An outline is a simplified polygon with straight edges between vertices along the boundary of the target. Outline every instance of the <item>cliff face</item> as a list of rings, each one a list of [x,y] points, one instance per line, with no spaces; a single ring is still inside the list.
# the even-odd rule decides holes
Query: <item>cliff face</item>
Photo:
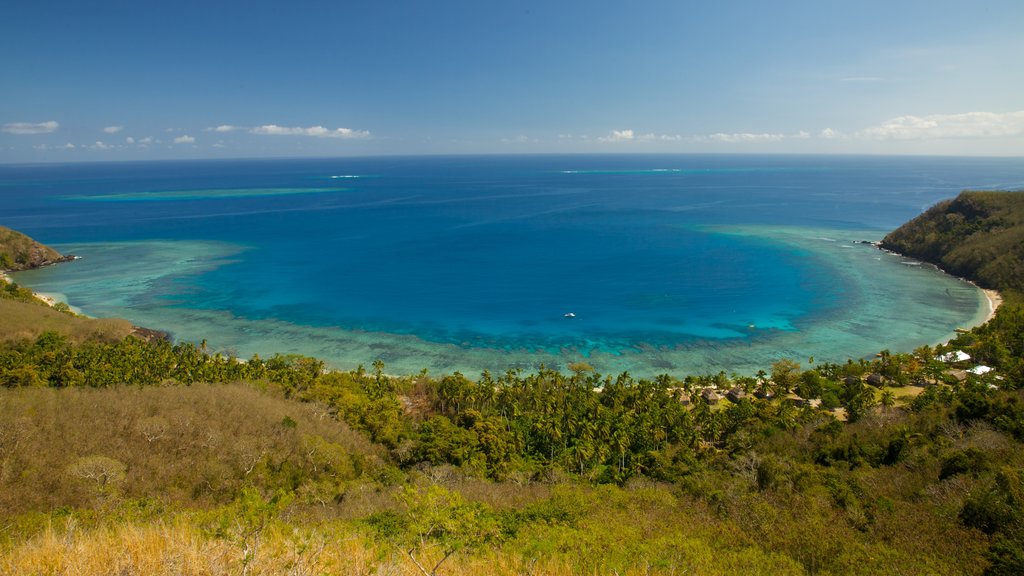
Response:
[[[0,225],[0,270],[17,271],[30,269],[73,259],[73,256],[64,256],[55,250],[37,242],[25,235]]]
[[[941,202],[886,236],[881,243],[882,247],[938,266],[950,273],[973,280],[983,287],[1001,290],[1024,291],[1024,192],[998,192],[964,191],[955,199]]]

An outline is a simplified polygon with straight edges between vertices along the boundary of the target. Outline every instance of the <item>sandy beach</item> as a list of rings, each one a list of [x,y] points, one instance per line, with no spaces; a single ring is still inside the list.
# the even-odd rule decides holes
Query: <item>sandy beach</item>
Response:
[[[62,301],[60,297],[48,294],[33,291],[33,296],[44,303],[53,308],[57,303]],[[0,282],[9,283],[14,283],[13,279],[4,271],[0,271]]]
[[[986,323],[994,317],[998,309],[1002,304],[1003,300],[1001,295],[998,291],[990,289],[982,289],[982,290],[988,301],[989,305],[989,312],[983,323]]]

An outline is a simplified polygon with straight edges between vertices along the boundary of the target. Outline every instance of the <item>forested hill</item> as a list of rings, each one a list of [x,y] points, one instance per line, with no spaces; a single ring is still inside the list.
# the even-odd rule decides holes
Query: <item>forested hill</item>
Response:
[[[881,243],[883,248],[935,264],[950,273],[973,280],[983,287],[1001,290],[1024,291],[1024,191],[1009,192],[999,191],[964,191],[957,198],[940,202],[919,216],[886,236]]]
[[[30,269],[72,259],[73,257],[63,255],[51,248],[37,242],[21,233],[0,225],[0,270],[18,271]]]

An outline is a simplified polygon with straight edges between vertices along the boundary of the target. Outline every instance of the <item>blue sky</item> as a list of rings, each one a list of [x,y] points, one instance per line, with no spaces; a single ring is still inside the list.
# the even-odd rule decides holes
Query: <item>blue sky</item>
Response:
[[[601,1],[262,1],[60,1],[6,2],[0,14],[0,162],[129,160],[133,159],[474,153],[637,152],[938,154],[1024,156],[1024,3],[1019,0],[925,1]]]

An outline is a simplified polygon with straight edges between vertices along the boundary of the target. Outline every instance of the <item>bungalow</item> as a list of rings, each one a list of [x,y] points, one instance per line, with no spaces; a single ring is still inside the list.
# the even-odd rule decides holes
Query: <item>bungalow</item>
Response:
[[[720,396],[715,388],[709,387],[703,389],[701,393],[702,398],[710,405],[717,404],[721,400],[721,396]]]
[[[727,399],[734,403],[739,403],[743,399],[747,397],[747,393],[743,389],[742,387],[737,386],[730,389],[726,394]]]
[[[880,374],[876,373],[873,373],[867,376],[866,381],[868,384],[876,387],[880,387],[884,385],[886,381],[886,378]]]
[[[983,375],[988,373],[992,371],[992,368],[984,365],[979,365],[967,371],[976,375]]]
[[[963,362],[970,360],[971,356],[961,350],[950,352],[939,357],[939,361],[940,360],[946,363],[950,363]]]
[[[963,382],[967,380],[968,374],[966,370],[952,370],[947,373],[954,378],[959,382]]]

